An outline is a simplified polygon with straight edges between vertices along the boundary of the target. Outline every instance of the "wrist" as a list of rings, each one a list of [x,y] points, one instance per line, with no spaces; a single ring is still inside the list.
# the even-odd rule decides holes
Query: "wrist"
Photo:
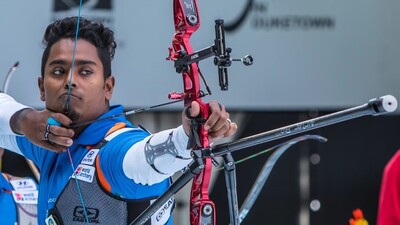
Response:
[[[23,128],[24,123],[26,123],[29,119],[29,114],[35,109],[29,108],[23,108],[16,112],[11,116],[10,123],[10,127],[12,131],[16,134],[24,135]]]

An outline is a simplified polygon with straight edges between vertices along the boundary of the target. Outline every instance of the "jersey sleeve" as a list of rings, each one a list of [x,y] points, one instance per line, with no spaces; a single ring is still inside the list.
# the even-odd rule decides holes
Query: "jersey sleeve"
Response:
[[[99,158],[101,171],[111,188],[111,192],[118,195],[129,198],[143,198],[151,196],[157,196],[163,193],[170,183],[170,177],[176,172],[184,168],[187,164],[191,162],[190,151],[186,149],[188,139],[182,127],[175,128],[177,129],[166,130],[153,135],[152,136],[140,129],[136,129],[122,133],[111,140],[103,147],[99,153]],[[168,148],[172,148],[174,153],[170,154],[169,151],[164,150]],[[154,151],[160,151],[154,155]],[[149,158],[154,158],[154,160],[149,160]]]
[[[10,120],[13,114],[18,111],[25,108],[31,108],[15,101],[11,96],[1,93],[0,94],[0,135],[16,135],[12,130],[10,124]]]

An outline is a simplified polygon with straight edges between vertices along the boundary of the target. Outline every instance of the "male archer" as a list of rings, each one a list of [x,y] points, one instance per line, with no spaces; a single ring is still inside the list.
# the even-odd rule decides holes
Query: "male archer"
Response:
[[[101,120],[82,126],[69,126],[122,113],[124,108],[120,105],[110,106],[115,80],[111,70],[111,64],[116,48],[113,32],[101,23],[83,18],[70,17],[52,22],[47,28],[43,37],[44,49],[41,66],[41,75],[38,79],[40,98],[45,104],[45,109],[40,111],[16,102],[13,98],[5,94],[0,94],[0,146],[29,158],[35,163],[41,172],[38,205],[38,224],[130,224],[149,204],[169,187],[172,175],[186,166],[192,161],[190,154],[191,149],[187,149],[189,137],[192,133],[190,125],[191,117],[197,117],[200,113],[199,103],[193,102],[189,109],[185,109],[182,114],[182,126],[152,134],[135,126],[122,116],[106,120]],[[237,128],[236,124],[230,122],[228,112],[216,101],[209,102],[210,114],[204,124],[211,141],[234,134]],[[155,212],[148,224],[172,224],[171,215],[174,203],[173,197],[165,203],[161,211]],[[78,39],[74,40],[78,20],[79,22]],[[55,120],[60,125],[55,125],[51,120]],[[132,93],[138,96],[142,93]]]

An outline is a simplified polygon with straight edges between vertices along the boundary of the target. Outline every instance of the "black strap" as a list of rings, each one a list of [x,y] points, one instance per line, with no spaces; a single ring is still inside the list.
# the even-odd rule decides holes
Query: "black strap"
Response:
[[[206,121],[206,119],[199,117],[192,117],[190,114],[190,108],[192,107],[188,107],[185,109],[185,113],[188,118],[191,119],[191,133],[190,133],[188,142],[187,149],[192,149],[196,147],[197,146],[201,146],[201,144],[199,134],[199,126],[204,124]]]

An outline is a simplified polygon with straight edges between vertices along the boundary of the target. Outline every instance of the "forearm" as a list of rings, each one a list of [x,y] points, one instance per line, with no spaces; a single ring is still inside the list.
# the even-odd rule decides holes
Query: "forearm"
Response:
[[[191,162],[190,151],[186,149],[188,141],[188,138],[181,125],[180,127],[170,130],[166,130],[150,136],[131,147],[125,156],[123,162],[123,167],[125,175],[133,180],[137,183],[145,184],[149,184],[149,185],[160,182],[165,179],[171,176],[176,172],[182,169]]]
[[[3,135],[10,135],[21,134],[20,126],[19,125],[21,121],[19,121],[21,113],[22,113],[27,110],[24,109],[28,109],[30,108],[26,106],[15,101],[12,97],[2,93],[0,93],[0,134]]]

